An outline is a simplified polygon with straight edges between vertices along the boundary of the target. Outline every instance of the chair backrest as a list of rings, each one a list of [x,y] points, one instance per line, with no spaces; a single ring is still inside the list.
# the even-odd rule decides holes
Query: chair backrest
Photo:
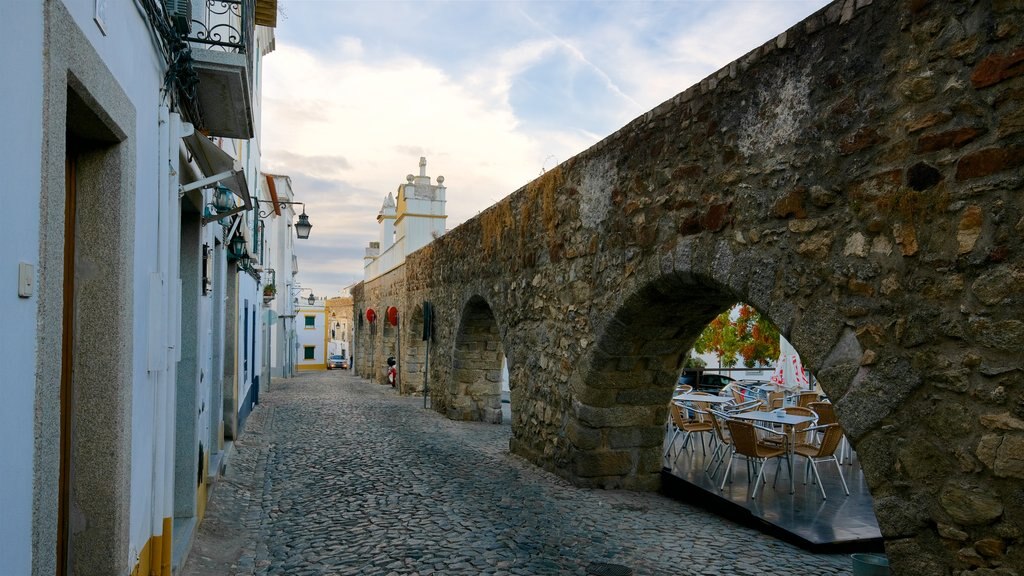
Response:
[[[783,407],[785,396],[784,392],[769,392],[767,396],[768,408],[771,409],[775,409]]]
[[[742,403],[728,403],[723,406],[725,411],[734,413],[754,411],[759,410],[763,405],[763,400],[749,400]]]
[[[711,406],[709,402],[693,401],[690,404],[695,414],[694,420],[702,422],[705,421],[705,414],[709,411]],[[691,396],[701,396],[714,397],[714,394],[703,392],[693,392]]]
[[[678,428],[682,428],[684,424],[688,424],[689,420],[684,414],[684,409],[679,402],[670,402],[670,414],[674,425]]]
[[[728,415],[726,414],[712,409],[707,411],[708,416],[713,426],[713,428],[718,439],[725,444],[731,444],[731,435],[725,423],[728,419]]]
[[[737,385],[736,383],[732,383],[729,387],[733,402],[738,404],[742,403],[746,400],[746,396],[747,390],[741,386]]]
[[[693,391],[693,387],[689,385],[679,385],[674,389],[675,394],[688,394]]]
[[[792,406],[788,406],[781,409],[786,413],[790,415],[799,416],[807,416],[815,418],[817,421],[818,414],[811,409],[806,407]]]
[[[818,425],[838,424],[837,416],[835,412],[834,405],[828,402],[812,402],[808,407],[818,415]]]
[[[745,456],[758,457],[757,450],[757,438],[755,430],[752,424],[742,421],[729,419],[726,423],[728,429],[736,452]]]
[[[808,407],[812,403],[818,401],[820,397],[818,393],[814,391],[805,391],[800,393],[797,397],[796,401],[796,405],[802,407]]]
[[[834,455],[843,437],[843,432],[841,427],[837,424],[828,424],[823,428],[824,433],[818,446],[818,450],[815,457],[820,458],[828,457]],[[819,431],[822,429],[819,426]]]
[[[786,414],[796,416],[805,416],[814,418],[815,420],[794,425],[794,441],[799,442],[803,442],[807,441],[805,430],[818,422],[818,414],[809,408],[796,406],[788,406],[782,409]]]

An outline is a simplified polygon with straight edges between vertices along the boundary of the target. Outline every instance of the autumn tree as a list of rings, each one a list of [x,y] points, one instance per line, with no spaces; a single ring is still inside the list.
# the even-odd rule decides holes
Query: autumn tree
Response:
[[[717,354],[723,367],[732,368],[742,359],[743,366],[752,368],[759,363],[769,366],[779,357],[779,329],[750,305],[738,304],[712,320],[699,336],[693,347],[698,354],[709,353]]]

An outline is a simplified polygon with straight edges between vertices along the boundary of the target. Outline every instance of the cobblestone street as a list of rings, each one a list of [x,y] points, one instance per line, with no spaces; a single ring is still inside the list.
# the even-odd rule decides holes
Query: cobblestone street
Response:
[[[815,555],[685,504],[654,494],[580,489],[508,453],[509,426],[450,421],[423,406],[423,398],[399,396],[392,388],[367,382],[348,371],[337,370],[275,380],[253,412],[223,476],[219,479],[183,573],[188,576],[261,575],[506,575],[587,574],[592,563],[618,564],[631,568],[636,575],[826,575],[851,573],[849,556]]]

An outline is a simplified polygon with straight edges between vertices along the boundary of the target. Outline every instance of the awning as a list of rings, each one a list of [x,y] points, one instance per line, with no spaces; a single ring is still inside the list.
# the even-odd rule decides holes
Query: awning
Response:
[[[220,219],[244,210],[252,209],[252,202],[243,168],[238,161],[207,138],[196,132],[190,135],[182,137],[193,158],[206,178],[181,186],[183,192],[206,187],[219,183],[225,186],[234,194],[242,200],[243,204],[230,211],[220,213],[214,216],[203,218],[204,223]]]

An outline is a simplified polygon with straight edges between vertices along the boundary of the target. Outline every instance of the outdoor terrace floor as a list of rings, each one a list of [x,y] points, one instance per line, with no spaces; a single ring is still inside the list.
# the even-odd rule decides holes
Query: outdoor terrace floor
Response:
[[[881,535],[874,512],[872,499],[855,455],[841,466],[851,495],[845,495],[834,465],[830,463],[817,465],[828,497],[823,499],[811,473],[804,484],[805,459],[797,457],[795,463],[795,492],[790,495],[788,469],[776,460],[769,460],[765,468],[766,483],[758,490],[756,500],[749,497],[753,485],[744,458],[736,457],[732,465],[732,481],[726,483],[723,490],[719,489],[725,464],[721,465],[714,479],[704,470],[714,447],[705,445],[706,453],[700,448],[699,437],[693,439],[689,448],[679,452],[678,458],[665,457],[662,475],[665,495],[697,504],[811,551],[835,553],[839,552],[882,551]],[[782,469],[775,483],[776,470],[781,464]],[[681,437],[675,441],[678,450],[682,446]]]

